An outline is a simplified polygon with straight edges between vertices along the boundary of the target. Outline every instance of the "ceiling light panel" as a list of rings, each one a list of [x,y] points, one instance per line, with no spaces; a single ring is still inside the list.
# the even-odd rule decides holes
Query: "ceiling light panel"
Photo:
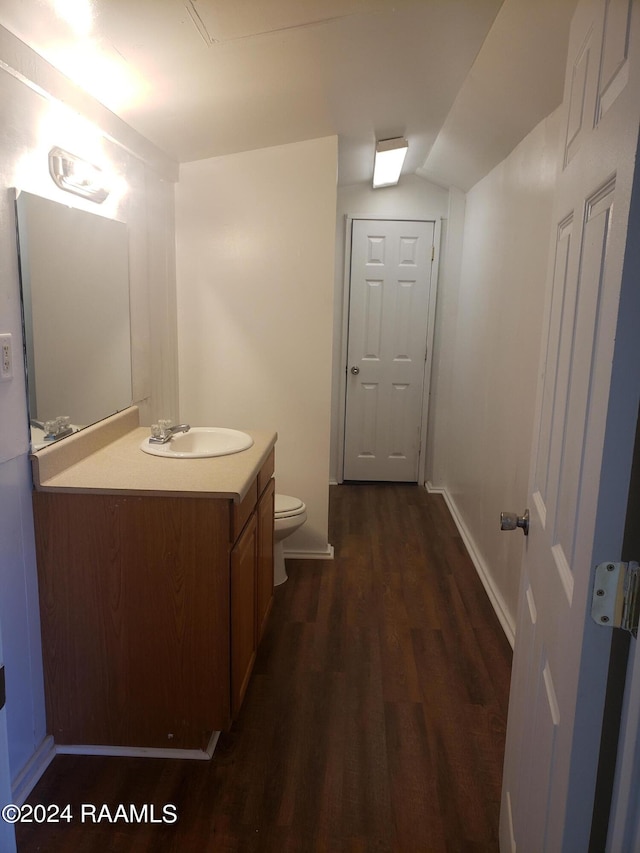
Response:
[[[373,188],[377,188],[394,185],[398,183],[402,168],[408,149],[408,143],[406,139],[401,137],[379,141],[376,145],[374,161]]]

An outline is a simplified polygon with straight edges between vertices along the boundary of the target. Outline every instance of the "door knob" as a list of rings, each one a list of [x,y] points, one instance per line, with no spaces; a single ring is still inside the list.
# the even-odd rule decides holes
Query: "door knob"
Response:
[[[351,369],[351,373],[354,375],[358,375],[360,371],[360,368],[357,366],[352,366]]]
[[[525,536],[528,535],[529,529],[530,514],[528,509],[525,509],[524,514],[519,517],[516,513],[506,512],[501,512],[500,517],[500,529],[504,531],[514,530],[518,528],[522,529]]]

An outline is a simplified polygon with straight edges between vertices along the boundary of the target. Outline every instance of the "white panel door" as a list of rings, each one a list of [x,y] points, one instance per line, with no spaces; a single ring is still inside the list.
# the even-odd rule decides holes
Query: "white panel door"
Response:
[[[569,47],[564,106],[566,119],[561,172],[557,187],[545,327],[530,488],[531,524],[524,555],[513,666],[504,773],[500,836],[502,850],[535,853],[588,850],[611,635],[590,620],[590,606],[595,565],[603,561],[620,559],[640,386],[640,358],[626,354],[634,336],[627,319],[629,312],[638,312],[637,282],[630,281],[625,252],[640,110],[637,64],[638,10],[632,0],[579,0],[573,22]]]
[[[14,826],[2,817],[1,810],[11,803],[11,791],[6,722],[6,710],[3,706],[0,710],[0,852],[5,853],[13,853],[16,849]],[[0,670],[4,663],[2,645],[1,630],[0,625]],[[5,816],[11,818],[10,813]]]
[[[419,459],[434,232],[434,222],[353,220],[352,241],[344,456],[344,478],[348,480],[417,481]]]

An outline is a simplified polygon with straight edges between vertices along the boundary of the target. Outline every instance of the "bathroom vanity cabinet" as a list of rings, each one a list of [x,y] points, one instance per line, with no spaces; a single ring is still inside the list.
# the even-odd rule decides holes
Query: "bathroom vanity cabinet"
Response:
[[[251,673],[257,650],[271,606],[273,595],[273,543],[275,482],[270,476],[268,462],[257,477],[255,485],[237,510],[234,520],[234,533],[240,532],[231,553],[230,576],[231,617],[230,621],[231,641],[230,681],[231,685],[231,713],[234,717],[241,705]]]
[[[62,490],[34,491],[34,513],[41,610],[48,729],[58,745],[97,745],[132,748],[205,750],[214,731],[227,729],[241,706],[272,600],[273,584],[274,453],[271,449],[241,500],[205,495],[102,493]]]

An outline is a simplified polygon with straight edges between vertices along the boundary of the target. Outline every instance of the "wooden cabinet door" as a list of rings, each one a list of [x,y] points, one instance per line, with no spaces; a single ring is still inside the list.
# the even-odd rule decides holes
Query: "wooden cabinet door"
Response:
[[[257,590],[257,635],[259,641],[262,636],[271,607],[273,598],[274,572],[274,515],[275,481],[271,478],[258,503],[257,511],[258,533]]]
[[[227,501],[196,498],[95,495],[34,492],[34,504],[48,729],[57,743],[176,749],[205,749],[213,732],[229,726],[229,598],[228,557],[230,518]]]
[[[232,718],[236,715],[241,705],[253,667],[257,646],[256,606],[257,528],[257,520],[255,512],[249,520],[231,552],[231,680]]]

